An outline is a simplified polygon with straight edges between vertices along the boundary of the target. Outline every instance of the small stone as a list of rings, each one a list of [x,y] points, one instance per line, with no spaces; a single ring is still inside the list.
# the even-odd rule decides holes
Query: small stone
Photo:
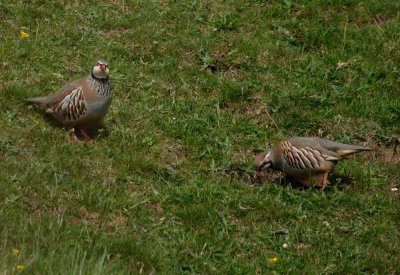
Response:
[[[285,243],[281,246],[286,249],[289,247],[288,243]]]

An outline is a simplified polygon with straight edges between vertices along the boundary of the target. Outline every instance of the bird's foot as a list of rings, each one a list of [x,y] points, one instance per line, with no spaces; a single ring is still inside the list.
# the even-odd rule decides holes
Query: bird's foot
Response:
[[[85,139],[90,143],[94,142],[93,141],[93,137],[92,139],[87,132],[82,128],[80,128],[80,132]]]
[[[76,130],[75,132],[75,128],[71,128],[70,131],[71,132],[73,133],[73,138],[78,144],[82,144],[83,143],[79,138],[77,135]]]
[[[325,191],[323,190],[327,187],[328,183],[328,172],[325,172],[323,175],[323,182],[322,186],[321,191]]]

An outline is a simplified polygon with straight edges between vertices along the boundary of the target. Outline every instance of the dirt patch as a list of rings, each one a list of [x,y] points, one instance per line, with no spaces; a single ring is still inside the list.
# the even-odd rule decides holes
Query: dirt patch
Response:
[[[77,219],[82,221],[82,220],[86,221],[91,224],[96,225],[98,225],[100,222],[100,214],[96,212],[89,211],[83,206],[79,208],[78,213]]]
[[[176,139],[172,140],[173,139],[166,138],[166,139],[159,141],[159,147],[162,151],[163,159],[164,162],[174,168],[177,168],[178,166],[179,161],[183,160],[187,158],[189,153],[188,152],[186,148],[182,143],[180,140]]]
[[[377,154],[380,159],[382,159],[382,161],[389,163],[400,163],[400,155],[399,148],[395,147],[390,147],[380,146],[379,148],[378,146]]]
[[[99,228],[103,228],[108,231],[114,231],[123,227],[127,227],[128,220],[125,216],[116,214],[110,217],[105,217],[97,212],[87,210],[85,206],[81,206],[77,211],[77,213],[73,214],[68,217],[68,222],[71,224],[78,225],[85,224],[91,226],[95,226]]]
[[[129,31],[129,29],[123,28],[119,28],[115,29],[109,29],[103,30],[100,32],[102,36],[109,38],[112,38],[119,37],[125,34]]]
[[[161,203],[157,201],[153,201],[155,202],[151,202],[149,205],[151,209],[152,208],[157,214],[160,214],[164,211],[163,210]]]
[[[380,26],[382,25],[393,18],[393,15],[388,13],[383,12],[376,15],[370,20],[370,24],[372,25],[376,25]]]
[[[391,20],[394,20],[397,15],[387,12],[383,12],[379,13],[372,17],[370,16],[365,16],[365,11],[360,11],[359,16],[360,17],[353,19],[354,24],[358,26],[359,27],[377,27],[379,28],[386,23]]]
[[[112,217],[112,219],[106,223],[106,226],[110,228],[108,229],[115,229],[119,228],[124,227],[127,225],[127,221],[128,221],[126,217],[124,216],[114,216],[116,217]]]
[[[269,171],[263,171],[257,179],[257,180],[260,184],[275,183],[281,183],[285,176],[282,172],[271,170],[267,170]]]
[[[233,159],[238,161],[242,160],[246,158],[251,158],[255,157],[255,156],[252,150],[246,149],[248,150],[235,150],[233,153]],[[235,142],[236,144],[240,144],[241,142],[240,136],[238,134],[235,138]]]
[[[400,150],[399,146],[393,146],[387,147],[382,145],[375,148],[375,156],[382,161],[386,163],[400,163]]]
[[[226,78],[239,78],[242,74],[241,66],[241,62],[237,62],[233,60],[229,57],[229,53],[230,49],[226,48],[224,49],[214,49],[209,52],[209,54],[205,53],[205,55],[202,59],[202,65],[203,69],[207,69],[211,73],[220,73]],[[242,62],[246,62],[243,59]],[[205,57],[208,56],[208,58]]]
[[[333,176],[329,179],[331,184],[333,184],[333,183],[341,190],[346,190],[350,188],[356,184],[356,182],[354,178],[350,176],[345,175],[341,175],[333,174]]]
[[[227,66],[223,71],[223,76],[227,78],[238,78],[240,75],[240,68],[238,66],[234,65],[229,65],[231,66]]]
[[[293,246],[296,252],[297,251],[298,253],[311,248],[311,244],[303,243],[300,243],[296,244]]]
[[[245,115],[253,119],[256,119],[258,124],[263,127],[274,127],[278,128],[278,127],[275,121],[270,114],[268,106],[262,99],[262,97],[258,94],[252,97],[250,101],[252,103],[247,106],[245,111]]]
[[[243,183],[252,184],[256,184],[255,171],[252,167],[249,167],[246,160],[253,156],[248,152],[250,151],[242,151],[240,152],[236,152],[234,155],[232,163],[229,168],[230,169],[222,170],[221,172],[222,176],[231,179],[240,179]]]
[[[361,154],[361,158],[367,160],[376,160],[380,161],[384,163],[390,163],[395,164],[400,163],[400,137],[396,136],[392,136],[386,140],[381,141],[374,137],[369,138],[369,145],[373,150],[368,154]]]

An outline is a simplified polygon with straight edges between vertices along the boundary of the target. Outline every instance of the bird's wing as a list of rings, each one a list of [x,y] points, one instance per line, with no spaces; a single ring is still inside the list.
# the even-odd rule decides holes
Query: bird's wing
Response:
[[[59,101],[57,105],[54,106],[47,109],[46,111],[54,116],[61,122],[65,124],[68,123],[72,123],[77,120],[82,116],[86,114],[87,107],[86,106],[86,101],[83,95],[83,87],[79,86],[68,93]]]
[[[86,80],[87,79],[83,78],[82,79],[76,80],[65,85],[59,89],[59,90],[52,94],[46,97],[46,101],[45,104],[49,107],[53,106],[53,107],[58,105],[64,98],[70,94],[75,90],[85,85],[86,84]]]
[[[289,167],[293,169],[297,169],[301,170],[305,169],[317,172],[330,171],[333,167],[337,161],[341,159],[339,155],[332,151],[326,149],[317,144],[309,145],[311,144],[297,144],[294,142],[287,141],[283,141],[281,144],[282,154],[284,159]]]

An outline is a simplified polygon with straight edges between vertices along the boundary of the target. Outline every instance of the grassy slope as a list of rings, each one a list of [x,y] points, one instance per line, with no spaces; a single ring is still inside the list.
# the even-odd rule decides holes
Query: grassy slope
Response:
[[[24,264],[28,273],[135,273],[157,271],[161,273],[264,273],[268,271],[316,273],[343,272],[393,273],[400,270],[399,196],[391,188],[399,185],[400,167],[398,155],[390,160],[394,137],[400,133],[399,45],[400,33],[398,1],[273,1],[119,1],[64,4],[53,1],[36,1],[27,5],[15,0],[0,4],[0,227],[0,273],[12,273],[18,264]],[[335,175],[351,176],[355,182],[343,190],[339,178],[333,177],[331,188],[325,192],[298,189],[286,184],[254,184],[252,167],[253,155],[283,137],[295,135],[315,135],[319,134],[339,141],[360,144],[365,141],[377,149],[369,155],[358,156],[340,164]],[[36,108],[27,108],[23,101],[26,97],[49,94],[68,81],[86,74],[96,59],[102,57],[110,61],[115,97],[106,121],[107,132],[93,144],[76,145],[64,130],[52,126]],[[28,30],[30,37],[24,40],[19,37],[19,30]],[[279,262],[273,266],[267,262],[269,257],[278,257]],[[11,248],[19,248],[21,252],[17,257],[11,253]]]

